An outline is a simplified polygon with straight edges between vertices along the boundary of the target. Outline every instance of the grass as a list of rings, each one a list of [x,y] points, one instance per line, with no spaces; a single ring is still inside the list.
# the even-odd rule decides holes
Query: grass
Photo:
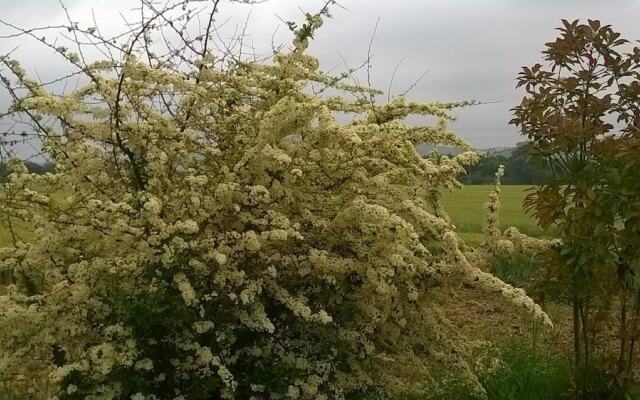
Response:
[[[12,242],[12,236],[10,231],[8,228],[6,223],[0,223],[0,247],[6,246],[11,244]]]
[[[0,224],[0,247],[11,245],[13,242],[11,232],[8,227],[6,222],[2,221]],[[14,231],[19,238],[23,240],[31,238],[31,234],[25,226],[19,221],[14,220],[13,222]]]
[[[7,228],[3,225],[0,225],[0,247],[2,247],[11,244],[12,239],[10,233]]]
[[[571,370],[565,358],[548,353],[554,346],[547,343],[538,343],[538,346],[516,340],[501,351],[503,366],[490,375],[481,378],[481,383],[486,390],[488,400],[527,399],[570,399],[571,383]],[[484,205],[492,188],[490,185],[469,185],[444,194],[442,201],[460,235],[467,244],[474,246],[483,241],[482,229],[485,215]],[[501,207],[499,216],[501,229],[513,226],[525,234],[536,237],[542,237],[551,235],[538,227],[534,219],[525,213],[522,207],[529,186],[521,185],[503,185],[501,189],[500,197]],[[517,255],[496,260],[491,267],[491,272],[506,282],[519,287],[525,286],[536,271],[536,262],[531,255]],[[469,400],[473,398],[468,392],[468,388],[454,385],[445,388],[444,392],[431,391],[435,394],[417,398],[421,400],[439,400],[450,399]]]
[[[463,188],[444,193],[442,201],[445,208],[449,214],[461,237],[468,244],[473,246],[477,245],[483,240],[482,229],[484,221],[484,207],[491,189],[491,185],[468,185]],[[538,237],[550,235],[538,227],[533,218],[526,214],[522,207],[528,185],[502,185],[500,199],[501,204],[500,215],[500,223],[502,229],[513,226],[527,235]]]
[[[13,218],[11,221],[17,241],[29,241],[33,239],[34,235],[33,230],[23,221]],[[5,214],[0,214],[0,247],[8,246],[13,243],[12,235],[7,222]],[[67,190],[62,189],[49,194],[53,201],[62,201],[62,199],[71,193]],[[2,185],[0,182],[0,190],[2,190]],[[2,201],[1,197],[0,201]],[[2,399],[1,395],[0,399]]]

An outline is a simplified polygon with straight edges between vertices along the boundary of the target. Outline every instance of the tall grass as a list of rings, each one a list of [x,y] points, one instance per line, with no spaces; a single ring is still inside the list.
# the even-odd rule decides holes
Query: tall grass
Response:
[[[503,355],[504,367],[485,379],[483,383],[489,399],[496,400],[518,399],[520,400],[565,399],[570,397],[571,385],[570,367],[566,361],[560,358],[527,346],[514,345],[506,350]]]
[[[535,275],[537,267],[534,255],[517,253],[508,256],[499,258],[494,261],[490,267],[490,272],[501,280],[514,286],[521,287],[525,287]]]
[[[480,378],[480,382],[486,391],[487,400],[558,400],[571,399],[571,380],[570,367],[566,360],[548,353],[530,344],[516,343],[502,350],[502,366],[491,374]],[[472,394],[468,387],[455,383],[455,377],[446,376],[442,378],[445,384],[435,383],[426,387],[422,395],[402,398],[402,400],[477,400],[479,396]]]

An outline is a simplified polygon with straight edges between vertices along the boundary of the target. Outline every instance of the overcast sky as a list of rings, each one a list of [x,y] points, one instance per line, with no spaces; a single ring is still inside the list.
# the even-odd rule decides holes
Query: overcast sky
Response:
[[[366,57],[368,45],[377,19],[381,19],[373,43],[373,80],[375,85],[386,91],[394,68],[403,59],[393,83],[392,93],[401,93],[424,72],[429,71],[409,95],[414,100],[476,100],[496,103],[477,106],[458,111],[458,120],[453,126],[458,133],[479,148],[512,145],[521,140],[515,128],[508,125],[511,109],[523,95],[514,89],[515,79],[520,67],[540,61],[544,43],[554,38],[561,19],[598,19],[620,31],[625,39],[640,39],[640,0],[343,0],[344,9],[333,7],[333,16],[318,33],[311,49],[326,70],[341,63],[340,53],[351,66],[361,63]],[[274,30],[280,26],[275,38],[279,42],[289,41],[287,28],[280,19],[302,21],[301,9],[313,12],[321,7],[323,0],[269,0],[253,6],[223,3],[218,21],[228,20],[227,27],[242,25],[249,17],[248,35],[258,51],[269,51]],[[66,21],[58,0],[0,0],[0,19],[25,27],[52,25]],[[121,11],[126,15],[139,4],[137,0],[65,0],[73,19],[83,26],[91,26],[91,9],[104,30],[118,31],[122,26]],[[0,54],[19,46],[14,56],[22,61],[29,72],[37,72],[42,78],[53,77],[65,69],[52,52],[35,43],[0,40]],[[5,107],[8,101],[6,93],[0,91],[0,106]],[[8,33],[7,27],[0,27],[0,35]]]

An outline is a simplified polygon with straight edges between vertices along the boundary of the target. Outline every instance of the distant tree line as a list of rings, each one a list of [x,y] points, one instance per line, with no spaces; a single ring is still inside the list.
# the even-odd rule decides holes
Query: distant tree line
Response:
[[[550,171],[546,168],[534,164],[525,157],[521,148],[517,148],[508,156],[500,154],[494,155],[489,154],[481,159],[479,163],[466,168],[467,174],[459,177],[460,182],[464,184],[490,184],[495,178],[495,173],[500,165],[504,165],[505,169],[504,175],[501,179],[503,184],[540,184],[546,181],[551,175]]]
[[[54,165],[50,163],[46,162],[44,163],[40,163],[32,161],[25,161],[24,163],[27,169],[31,173],[44,174],[44,173],[53,171]],[[2,162],[0,162],[0,182],[4,182],[6,177],[5,168],[5,164]]]

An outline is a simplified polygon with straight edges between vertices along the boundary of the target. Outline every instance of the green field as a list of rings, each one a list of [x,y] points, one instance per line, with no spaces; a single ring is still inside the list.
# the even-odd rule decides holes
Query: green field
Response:
[[[12,236],[10,230],[9,230],[5,221],[0,221],[0,247],[8,245],[12,243]],[[15,233],[20,237],[18,238],[24,238],[29,236],[29,234],[25,228],[22,224],[14,222],[14,229]]]
[[[461,236],[469,245],[478,245],[482,240],[482,228],[484,217],[483,206],[491,189],[491,185],[470,185],[444,194],[443,200],[445,208],[451,217]],[[532,219],[522,210],[522,205],[528,186],[516,185],[503,185],[501,189],[500,199],[502,206],[500,213],[501,228],[505,229],[510,226],[515,226],[522,232],[532,236],[545,236],[544,232],[540,230]],[[0,246],[11,243],[11,235],[5,225],[0,224]],[[25,234],[23,230],[18,226],[20,233]]]
[[[0,247],[7,244],[11,243],[11,237],[9,232],[4,225],[0,225]]]
[[[483,240],[482,231],[484,220],[484,204],[488,199],[488,195],[492,189],[491,185],[469,185],[444,194],[443,203],[458,231],[468,245],[477,245]],[[549,236],[538,227],[533,219],[525,213],[522,207],[523,201],[526,195],[526,190],[530,186],[522,185],[502,185],[500,197],[501,207],[499,216],[501,229],[514,226],[524,233],[534,237]]]

